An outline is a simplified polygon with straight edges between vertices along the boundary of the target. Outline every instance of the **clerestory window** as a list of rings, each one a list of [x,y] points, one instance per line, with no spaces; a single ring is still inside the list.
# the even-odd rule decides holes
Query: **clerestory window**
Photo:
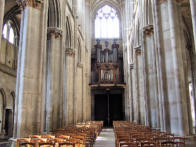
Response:
[[[108,5],[105,5],[97,11],[95,19],[95,38],[109,39],[118,38],[119,38],[120,34],[119,29],[119,20],[117,12],[115,9]]]

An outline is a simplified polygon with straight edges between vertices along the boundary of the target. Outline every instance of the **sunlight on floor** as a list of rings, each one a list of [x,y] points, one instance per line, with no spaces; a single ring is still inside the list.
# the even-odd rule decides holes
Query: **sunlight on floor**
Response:
[[[115,139],[113,129],[103,129],[99,136],[100,137],[97,137],[94,147],[104,147],[102,146],[109,147],[115,147]]]

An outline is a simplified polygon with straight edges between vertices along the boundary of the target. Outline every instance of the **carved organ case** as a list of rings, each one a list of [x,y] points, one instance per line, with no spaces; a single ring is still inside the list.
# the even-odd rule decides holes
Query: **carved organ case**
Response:
[[[97,79],[96,82],[101,83],[111,83],[113,84],[121,82],[119,80],[120,71],[119,70],[118,55],[119,44],[116,43],[116,41],[115,39],[111,46],[109,49],[108,42],[109,41],[105,41],[105,45],[104,49],[100,43],[100,40],[97,40],[97,44],[95,45],[96,55],[94,66],[95,76],[98,76],[94,79]]]

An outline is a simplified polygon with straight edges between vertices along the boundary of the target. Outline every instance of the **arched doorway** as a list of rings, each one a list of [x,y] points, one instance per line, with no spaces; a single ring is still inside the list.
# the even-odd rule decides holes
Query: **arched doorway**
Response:
[[[113,121],[122,120],[126,119],[125,118],[124,109],[124,102],[123,89],[113,89],[109,91],[99,89],[95,89],[91,91],[93,95],[92,98],[92,103],[93,101],[92,110],[93,114],[92,118],[97,121],[104,121],[104,127],[112,127],[113,125]]]
[[[4,115],[5,111],[6,101],[5,102],[6,98],[5,93],[3,89],[1,87],[0,92],[0,134],[4,135],[5,131],[4,133],[4,117],[5,113]]]
[[[0,91],[0,133],[2,134],[3,131],[2,131],[3,117],[3,113],[4,109],[3,102],[4,101],[2,93]]]

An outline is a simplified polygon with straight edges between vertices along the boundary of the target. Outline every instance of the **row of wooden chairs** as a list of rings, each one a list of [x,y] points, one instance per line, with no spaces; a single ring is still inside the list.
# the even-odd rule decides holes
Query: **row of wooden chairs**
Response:
[[[164,132],[157,129],[153,129],[149,127],[142,125],[137,124],[133,122],[123,121],[114,121],[113,123],[115,136],[116,146],[117,147],[182,147],[180,146],[185,147],[185,138],[183,137],[176,136],[173,134],[169,132]]]
[[[69,127],[59,129],[55,131],[50,134],[34,135],[30,135],[29,137],[23,138],[18,138],[16,141],[16,147],[23,147],[21,146],[30,147],[92,147],[97,137],[101,131],[103,126],[103,122],[101,121],[87,121],[89,122],[78,123],[77,125],[71,126],[67,126]]]

